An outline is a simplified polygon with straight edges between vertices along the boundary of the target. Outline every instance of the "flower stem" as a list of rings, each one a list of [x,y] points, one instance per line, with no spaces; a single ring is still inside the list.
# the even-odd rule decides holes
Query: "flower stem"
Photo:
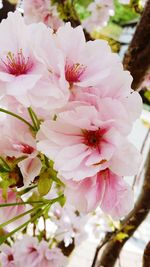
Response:
[[[43,214],[46,209],[47,211],[47,209],[50,205],[51,204],[46,204],[48,205],[45,205],[44,209],[40,209],[33,217],[18,227],[16,228],[12,231],[4,236],[1,236],[0,239],[0,245],[2,244],[10,237],[20,230],[26,227],[27,225],[28,227],[28,224],[33,222],[37,219]]]
[[[40,122],[34,111],[33,111],[31,107],[29,107],[28,110],[30,116],[34,126],[34,128],[37,132],[40,128]]]
[[[27,125],[33,130],[36,130],[34,128],[30,123],[20,116],[14,113],[9,111],[2,108],[0,108],[0,112],[2,112],[6,114],[10,115],[18,119],[23,122]]]
[[[46,212],[50,207],[53,203],[61,201],[62,198],[64,198],[64,195],[60,195],[59,197],[49,200],[44,200],[42,204],[26,212],[21,214],[10,220],[0,225],[0,229],[1,228],[26,215],[27,214],[31,213],[31,212],[36,210],[40,208],[40,210],[36,212],[36,214],[27,221],[18,227],[16,228],[12,231],[4,236],[1,236],[0,239],[0,245],[4,243],[7,239],[17,232],[25,227],[30,223],[32,223]],[[36,201],[34,202],[22,202],[22,204],[38,203],[40,202]],[[13,204],[15,205],[20,203],[18,203],[9,203],[5,205],[10,205],[10,207]]]
[[[37,209],[39,209],[39,207],[43,206],[41,205],[36,207],[35,207],[17,216],[9,220],[8,221],[1,224],[0,225],[0,229],[4,228],[5,226],[17,220],[30,213]]]
[[[4,168],[8,171],[12,170],[11,169],[10,167],[4,159],[0,156],[0,159],[4,165]]]
[[[18,206],[28,204],[32,204],[30,205],[35,204],[40,204],[45,202],[41,201],[25,201],[27,202],[22,202],[8,203],[0,204],[0,208],[5,207],[14,206]]]

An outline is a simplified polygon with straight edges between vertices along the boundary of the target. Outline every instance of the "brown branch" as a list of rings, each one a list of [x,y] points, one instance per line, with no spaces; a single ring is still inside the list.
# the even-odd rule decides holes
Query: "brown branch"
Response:
[[[146,247],[144,251],[143,260],[143,265],[141,266],[146,267],[150,267],[150,240]]]
[[[140,21],[137,27],[134,35],[130,45],[126,54],[123,61],[125,69],[129,70],[130,71],[133,78],[132,88],[134,89],[138,89],[145,76],[147,71],[150,66],[150,0],[148,0],[142,16]]]
[[[58,248],[60,248],[62,252],[65,256],[69,257],[73,251],[75,247],[75,244],[73,239],[73,241],[67,248],[65,245],[64,241],[62,241],[58,244]]]
[[[7,18],[7,15],[9,11],[10,11],[14,12],[16,8],[16,5],[11,4],[6,0],[1,1],[3,2],[3,7],[4,8],[0,9],[0,23],[2,20],[3,19]]]

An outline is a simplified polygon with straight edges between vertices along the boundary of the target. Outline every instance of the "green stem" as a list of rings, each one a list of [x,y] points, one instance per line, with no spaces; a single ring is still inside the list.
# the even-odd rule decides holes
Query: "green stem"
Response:
[[[23,205],[30,204],[28,205],[37,204],[48,204],[52,205],[52,204],[61,200],[62,197],[63,199],[64,195],[62,195],[58,197],[50,200],[44,199],[45,200],[34,201],[18,202],[12,203],[8,203],[0,204],[0,208],[4,207],[15,206]]]
[[[33,131],[34,129],[34,128],[30,123],[20,116],[14,113],[9,111],[2,108],[0,108],[0,112],[2,112],[6,114],[10,115],[20,120],[30,127]]]
[[[23,217],[28,214],[29,214],[35,210],[42,206],[41,204],[40,206],[36,207],[33,208],[15,217],[9,220],[8,221],[1,224],[0,225],[0,229],[4,228],[5,226],[21,218],[22,217]]]
[[[3,162],[4,166],[7,171],[10,171],[12,169],[10,167],[4,159],[0,156],[0,160]]]
[[[12,231],[6,235],[5,236],[1,236],[0,239],[0,245],[4,243],[7,239],[20,230],[26,227],[28,224],[33,222],[40,217],[43,213],[48,207],[50,204],[48,204],[44,207],[45,208],[36,213],[36,215],[35,215],[30,219],[23,224],[16,228]]]
[[[40,122],[34,111],[33,111],[31,107],[29,107],[28,110],[30,116],[34,126],[34,127],[37,132],[40,128]]]
[[[23,224],[16,228],[12,231],[6,235],[5,236],[1,236],[0,239],[0,245],[2,244],[10,237],[18,231],[25,227],[30,223],[32,223],[37,219],[44,214],[44,212],[48,210],[52,204],[56,202],[62,200],[60,199],[64,197],[64,195],[62,195],[58,197],[51,200],[45,200],[46,202],[41,205],[32,209],[34,211],[36,209],[42,208],[43,204],[44,204],[45,207],[44,208],[39,210],[39,212],[38,212],[31,218]],[[11,220],[10,220],[7,222],[1,225],[0,226],[4,225],[3,226],[3,227],[7,225],[9,221],[9,223],[10,223],[16,220],[16,218],[18,219],[26,214],[30,212],[28,211],[24,213],[24,215],[23,214],[19,215]],[[30,211],[31,213],[31,210]]]
[[[37,185],[32,185],[34,186],[30,186],[24,189],[22,189],[22,190],[17,192],[17,195],[21,196],[27,193],[33,189],[37,187]]]
[[[44,202],[42,201],[33,201],[29,202],[31,201],[27,201],[25,202],[20,202],[16,203],[18,202],[12,203],[8,203],[0,204],[0,208],[5,207],[14,206],[18,206],[28,204],[32,204],[30,205],[35,204],[39,204],[43,203],[44,205]]]

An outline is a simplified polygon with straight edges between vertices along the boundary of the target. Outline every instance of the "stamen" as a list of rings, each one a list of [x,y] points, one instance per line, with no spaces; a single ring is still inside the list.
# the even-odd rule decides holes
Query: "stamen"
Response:
[[[14,53],[8,52],[6,59],[7,60],[1,59],[1,60],[4,66],[5,66],[5,70],[10,74],[17,76],[21,75],[26,74],[32,69],[33,65],[33,64],[28,56],[26,59],[23,54],[22,49],[19,50],[21,51],[17,53],[17,55],[12,54]]]
[[[80,82],[81,78],[81,77],[85,71],[86,67],[83,65],[79,63],[75,63],[77,64],[66,64],[65,71],[65,76],[67,81],[71,84],[71,83]]]

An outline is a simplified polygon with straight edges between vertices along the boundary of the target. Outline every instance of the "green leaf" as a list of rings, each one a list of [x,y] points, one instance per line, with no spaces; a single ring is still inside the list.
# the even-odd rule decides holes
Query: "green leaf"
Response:
[[[82,6],[87,8],[89,5],[89,4],[93,2],[92,0],[76,0],[74,1],[76,5],[76,3],[77,3],[81,5],[82,5]]]
[[[65,204],[66,202],[66,198],[63,194],[63,197],[62,195],[58,201],[62,208]]]
[[[53,181],[50,176],[49,171],[46,171],[40,175],[38,183],[38,191],[41,196],[43,196],[47,194],[48,194],[49,190],[50,191]]]
[[[146,100],[150,101],[150,91],[146,91],[144,94],[144,96],[148,99]]]
[[[139,14],[136,13],[135,10],[128,5],[126,5],[120,4],[118,0],[114,0],[115,10],[115,15],[111,18],[111,22],[112,21],[118,24],[122,25],[133,21],[137,21],[139,18],[140,17]]]
[[[87,10],[87,6],[86,8],[85,6],[78,3],[75,4],[75,9],[81,21],[84,20],[90,16],[92,14]]]

